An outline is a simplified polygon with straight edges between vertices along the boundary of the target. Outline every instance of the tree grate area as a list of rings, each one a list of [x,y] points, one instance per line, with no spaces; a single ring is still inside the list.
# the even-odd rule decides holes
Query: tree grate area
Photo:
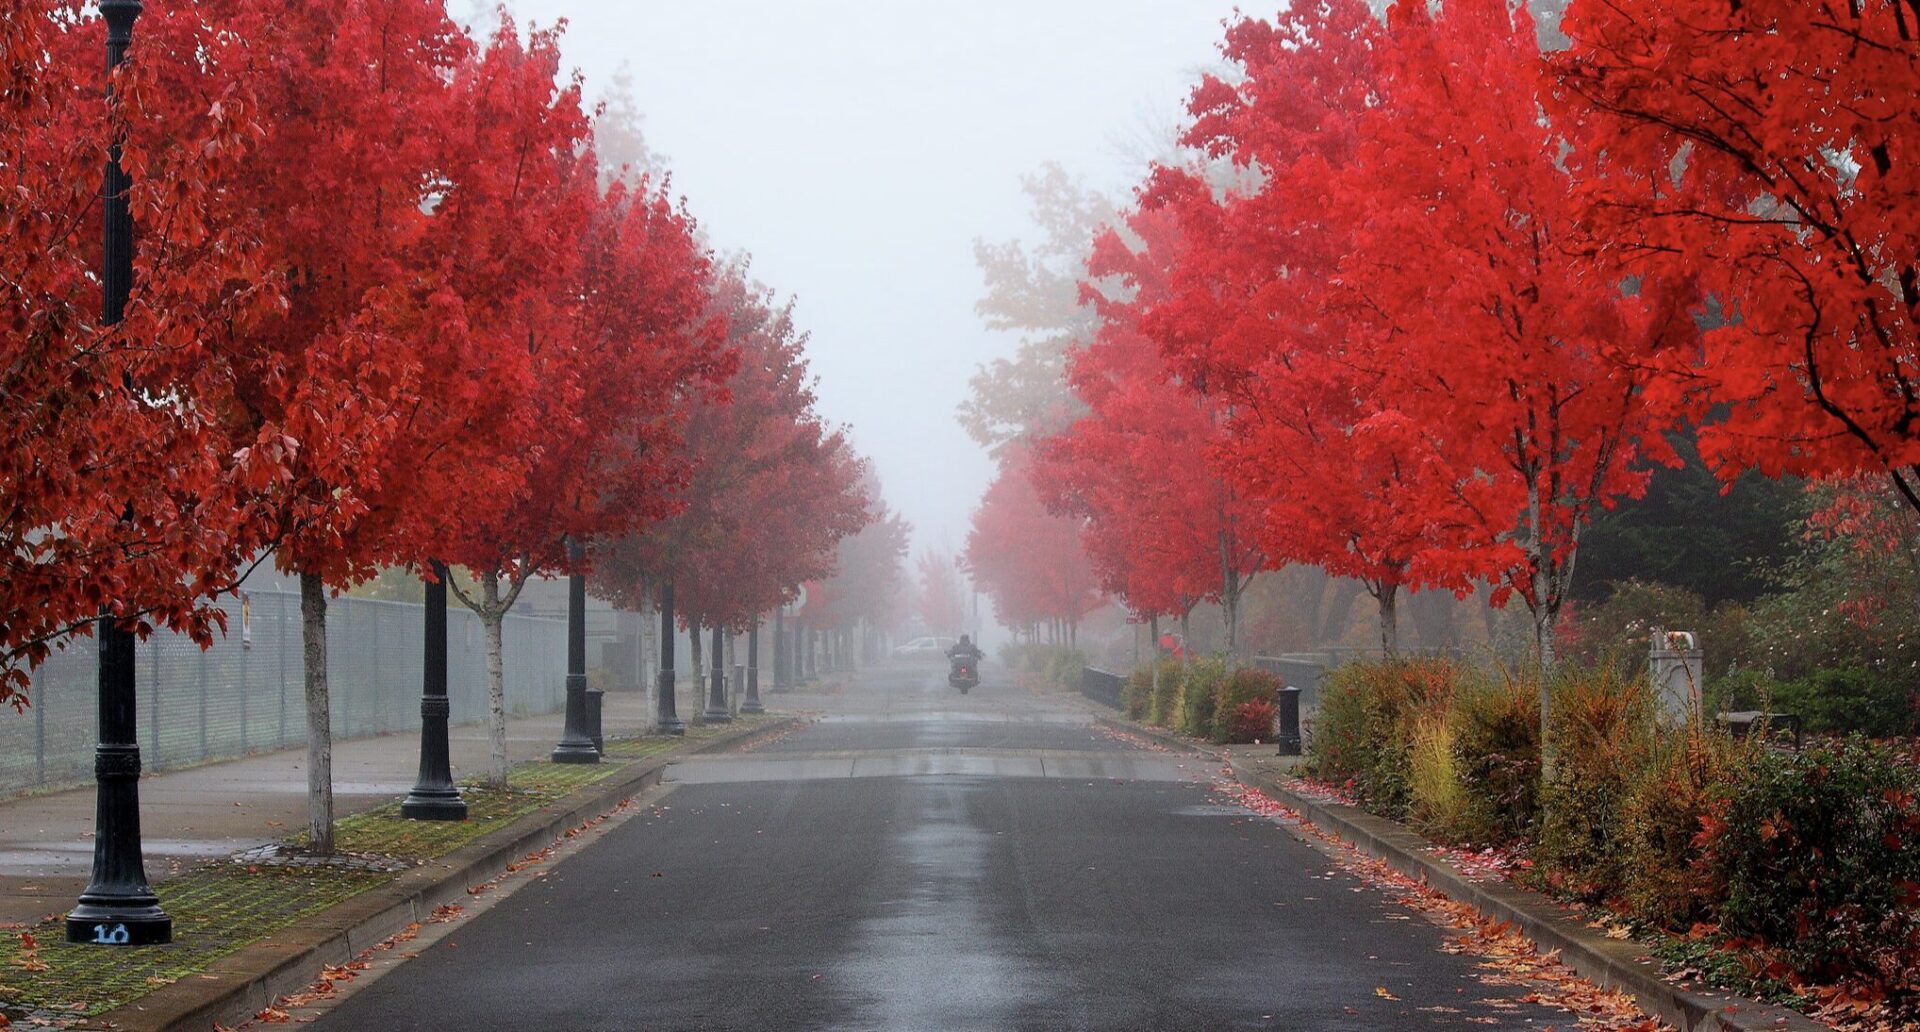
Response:
[[[607,779],[637,761],[672,750],[683,743],[711,739],[729,728],[715,726],[691,729],[684,738],[641,738],[607,742],[606,763],[570,766],[538,760],[513,767],[504,790],[469,781],[461,785],[470,813],[467,821],[417,821],[400,817],[398,801],[336,821],[335,858],[320,863],[305,847],[305,835],[208,863],[158,885],[161,904],[174,921],[174,942],[161,946],[115,948],[64,942],[63,915],[51,915],[35,928],[0,933],[0,1016],[58,1027],[120,1007],[161,987],[205,971],[212,963],[397,876],[400,872],[449,853],[579,789]]]

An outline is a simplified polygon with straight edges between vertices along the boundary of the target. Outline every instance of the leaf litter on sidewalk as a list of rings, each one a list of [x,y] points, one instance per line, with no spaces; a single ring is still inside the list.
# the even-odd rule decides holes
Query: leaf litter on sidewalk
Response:
[[[1383,892],[1396,903],[1416,911],[1448,931],[1447,952],[1473,959],[1477,964],[1476,978],[1486,987],[1520,990],[1523,995],[1494,997],[1475,1002],[1502,1008],[1532,1003],[1569,1012],[1579,1029],[1589,1032],[1661,1032],[1671,1027],[1644,1013],[1629,994],[1599,986],[1573,971],[1554,951],[1544,954],[1509,923],[1489,917],[1366,855],[1307,821],[1296,811],[1223,773],[1213,781],[1212,790],[1244,808],[1323,843],[1341,869]],[[1395,998],[1382,986],[1374,991],[1382,1000]]]

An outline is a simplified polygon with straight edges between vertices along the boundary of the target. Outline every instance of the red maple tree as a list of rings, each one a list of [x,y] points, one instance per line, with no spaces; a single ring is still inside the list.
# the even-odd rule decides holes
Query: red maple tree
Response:
[[[1126,235],[1112,229],[1096,236],[1085,294],[1100,320],[1091,341],[1068,354],[1068,382],[1087,412],[1061,433],[1042,442],[1035,451],[1034,482],[1051,508],[1084,519],[1083,542],[1106,590],[1124,599],[1138,617],[1186,616],[1200,600],[1219,602],[1225,609],[1229,651],[1236,645],[1240,593],[1265,563],[1254,524],[1257,513],[1237,483],[1223,474],[1219,461],[1229,438],[1230,412],[1217,395],[1197,390],[1168,367],[1159,347],[1141,328],[1142,318],[1169,299],[1169,271],[1180,251],[1180,229],[1171,210],[1157,208],[1135,211],[1126,218]]]
[[[1044,626],[1050,641],[1070,643],[1076,640],[1079,621],[1105,601],[1098,577],[1080,542],[1085,520],[1050,513],[1035,488],[1029,452],[1020,444],[1008,444],[1002,451],[999,469],[973,516],[962,562],[975,586],[989,595],[1000,623],[1036,639]]]
[[[680,455],[688,476],[676,497],[678,513],[645,529],[603,544],[593,556],[597,593],[636,610],[649,604],[658,585],[673,583],[679,619],[687,628],[716,627],[739,633],[755,625],[760,615],[793,599],[800,584],[828,576],[834,569],[837,542],[868,523],[868,501],[859,487],[864,472],[843,431],[826,424],[813,410],[814,394],[804,355],[806,335],[795,326],[791,305],[776,305],[769,290],[750,281],[742,264],[721,271],[712,304],[727,317],[728,343],[738,360],[720,395],[691,399]]]
[[[1915,365],[1920,289],[1920,14],[1903,0],[1761,0],[1739,3],[1574,0],[1563,23],[1572,45],[1553,61],[1561,91],[1554,115],[1580,128],[1585,151],[1606,156],[1585,198],[1605,255],[1625,274],[1697,290],[1710,302],[1703,337],[1663,340],[1631,358],[1660,368],[1655,392],[1682,401],[1704,419],[1701,452],[1729,479],[1745,469],[1819,475],[1865,471],[1889,475],[1909,506],[1920,507],[1920,368]]]
[[[144,22],[108,103],[100,58],[106,29],[76,1],[8,0],[0,8],[0,164],[8,184],[0,199],[0,388],[0,430],[9,442],[0,466],[0,657],[0,704],[25,705],[31,669],[106,608],[144,634],[158,625],[189,633],[204,644],[221,629],[220,614],[204,605],[209,596],[232,585],[272,534],[252,502],[259,487],[280,477],[284,451],[234,434],[216,416],[235,405],[234,370],[253,362],[248,348],[218,330],[251,327],[278,304],[277,280],[257,249],[249,216],[231,211],[224,197],[261,134],[260,117],[241,70],[229,62],[194,61],[216,34],[201,21],[153,28]],[[135,229],[133,292],[121,322],[109,327],[101,318],[99,193],[106,143],[121,139]]]

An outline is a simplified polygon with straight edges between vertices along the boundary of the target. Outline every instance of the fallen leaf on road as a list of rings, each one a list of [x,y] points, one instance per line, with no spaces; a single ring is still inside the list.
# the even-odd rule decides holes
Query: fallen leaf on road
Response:
[[[270,1023],[285,1023],[291,1020],[291,1016],[284,1010],[269,1007],[264,1009],[255,1015],[255,1020]]]
[[[1376,996],[1386,1000],[1397,1001],[1401,999],[1384,987],[1377,987],[1374,991]]]

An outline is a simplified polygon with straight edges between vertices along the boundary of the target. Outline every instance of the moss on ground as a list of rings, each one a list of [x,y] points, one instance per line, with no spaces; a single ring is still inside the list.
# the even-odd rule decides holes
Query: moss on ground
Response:
[[[174,923],[174,941],[169,945],[118,949],[64,942],[64,925],[56,919],[25,931],[0,932],[0,1015],[55,1021],[95,1015],[124,1005],[160,987],[206,970],[216,961],[397,876],[397,872],[323,867],[248,866],[222,859],[167,880],[156,890]],[[417,821],[400,817],[398,801],[336,821],[336,851],[397,861],[408,867],[446,855],[560,798],[611,777],[634,763],[671,750],[685,742],[700,742],[756,721],[749,717],[740,724],[695,727],[683,738],[642,738],[607,742],[606,763],[570,766],[537,760],[513,767],[505,790],[463,782],[470,817],[464,822]],[[303,835],[287,840],[294,847],[305,841]]]

